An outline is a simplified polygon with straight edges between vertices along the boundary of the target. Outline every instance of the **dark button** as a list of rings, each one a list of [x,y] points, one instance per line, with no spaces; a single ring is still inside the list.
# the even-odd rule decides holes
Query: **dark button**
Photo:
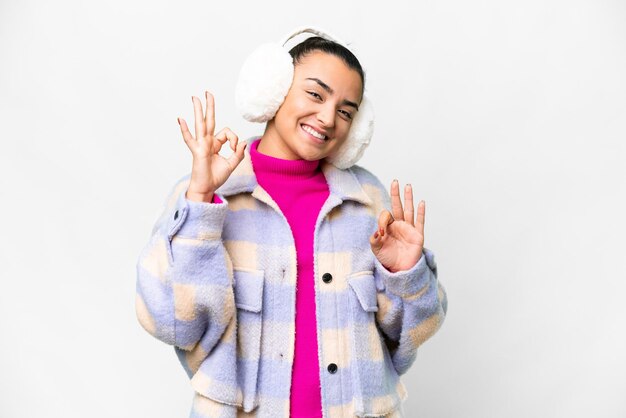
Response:
[[[329,273],[324,273],[322,277],[323,281],[326,283],[330,283],[332,280],[332,275]]]
[[[176,210],[174,216],[175,221],[177,219],[179,214],[178,210]]]
[[[334,363],[330,363],[327,368],[328,371],[332,374],[336,373],[336,372],[338,368],[336,364]]]

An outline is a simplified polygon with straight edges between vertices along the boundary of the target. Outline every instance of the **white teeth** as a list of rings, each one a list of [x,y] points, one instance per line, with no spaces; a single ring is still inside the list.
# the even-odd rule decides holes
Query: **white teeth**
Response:
[[[317,138],[322,139],[322,140],[326,139],[326,136],[320,134],[313,129],[305,125],[301,125],[304,130]]]

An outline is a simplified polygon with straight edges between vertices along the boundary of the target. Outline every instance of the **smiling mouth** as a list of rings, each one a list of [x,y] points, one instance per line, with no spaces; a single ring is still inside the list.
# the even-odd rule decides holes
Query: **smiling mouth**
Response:
[[[321,134],[308,125],[302,124],[301,125],[302,129],[316,138],[322,140],[327,141],[328,137],[325,135]]]

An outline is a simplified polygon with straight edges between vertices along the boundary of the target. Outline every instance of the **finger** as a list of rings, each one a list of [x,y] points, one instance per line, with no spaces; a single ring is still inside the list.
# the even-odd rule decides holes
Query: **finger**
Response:
[[[215,126],[215,109],[214,96],[210,92],[206,91],[205,93],[206,99],[206,112],[205,121],[207,133],[209,135],[213,135]]]
[[[186,144],[191,148],[195,145],[195,140],[189,130],[185,120],[181,118],[178,118],[178,120],[180,127],[182,135]]]
[[[221,151],[222,145],[229,139],[226,135],[226,130],[229,128],[224,128],[218,132],[214,137],[214,141],[213,145],[214,151],[215,153],[219,153]]]
[[[416,226],[423,236],[424,234],[425,212],[425,201],[421,200],[418,206]]]
[[[404,220],[413,226],[414,224],[414,210],[413,195],[412,188],[411,184],[405,185],[404,198]]]
[[[245,141],[241,141],[243,142],[238,143],[235,151],[227,160],[229,166],[233,169],[244,159],[245,153],[244,154],[247,144]]]
[[[194,110],[195,126],[196,139],[199,140],[205,136],[205,128],[204,119],[202,113],[202,106],[200,100],[194,96],[192,96],[192,101],[194,106]]]
[[[383,236],[384,236],[387,230],[388,225],[389,225],[394,222],[394,219],[392,215],[388,210],[384,209],[383,209],[379,215],[378,222],[378,231],[382,237]]]
[[[228,128],[224,128],[227,137],[230,142],[230,146],[233,151],[237,151],[237,146],[239,139],[237,135],[231,130]]]
[[[219,141],[219,149],[224,144],[226,140],[230,141],[230,146],[233,151],[237,151],[237,144],[239,140],[238,136],[231,130],[225,126],[218,134],[215,138]]]
[[[391,205],[393,217],[396,220],[404,220],[403,210],[402,205],[400,198],[399,191],[399,183],[397,179],[395,179],[392,181],[390,193],[391,197]]]

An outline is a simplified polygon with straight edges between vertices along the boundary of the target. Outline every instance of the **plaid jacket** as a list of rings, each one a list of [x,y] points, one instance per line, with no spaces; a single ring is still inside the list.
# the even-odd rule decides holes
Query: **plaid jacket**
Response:
[[[249,139],[244,159],[216,193],[224,202],[219,204],[189,201],[185,197],[191,174],[183,176],[173,187],[149,240],[137,261],[136,310],[139,322],[153,336],[174,347],[195,391],[210,403],[205,416],[224,417],[288,417],[295,330],[296,253],[294,240],[288,222],[268,193],[258,185],[252,167],[249,149],[254,137]],[[357,165],[342,171],[322,159],[321,166],[329,186],[330,195],[321,210],[315,226],[314,247],[314,274],[321,390],[324,417],[341,417],[398,415],[407,391],[399,378],[415,360],[418,347],[439,329],[447,311],[447,294],[439,282],[433,253],[424,247],[422,257],[411,269],[392,273],[379,263],[370,248],[369,237],[376,229],[378,215],[383,208],[391,210],[388,191],[372,173]]]

